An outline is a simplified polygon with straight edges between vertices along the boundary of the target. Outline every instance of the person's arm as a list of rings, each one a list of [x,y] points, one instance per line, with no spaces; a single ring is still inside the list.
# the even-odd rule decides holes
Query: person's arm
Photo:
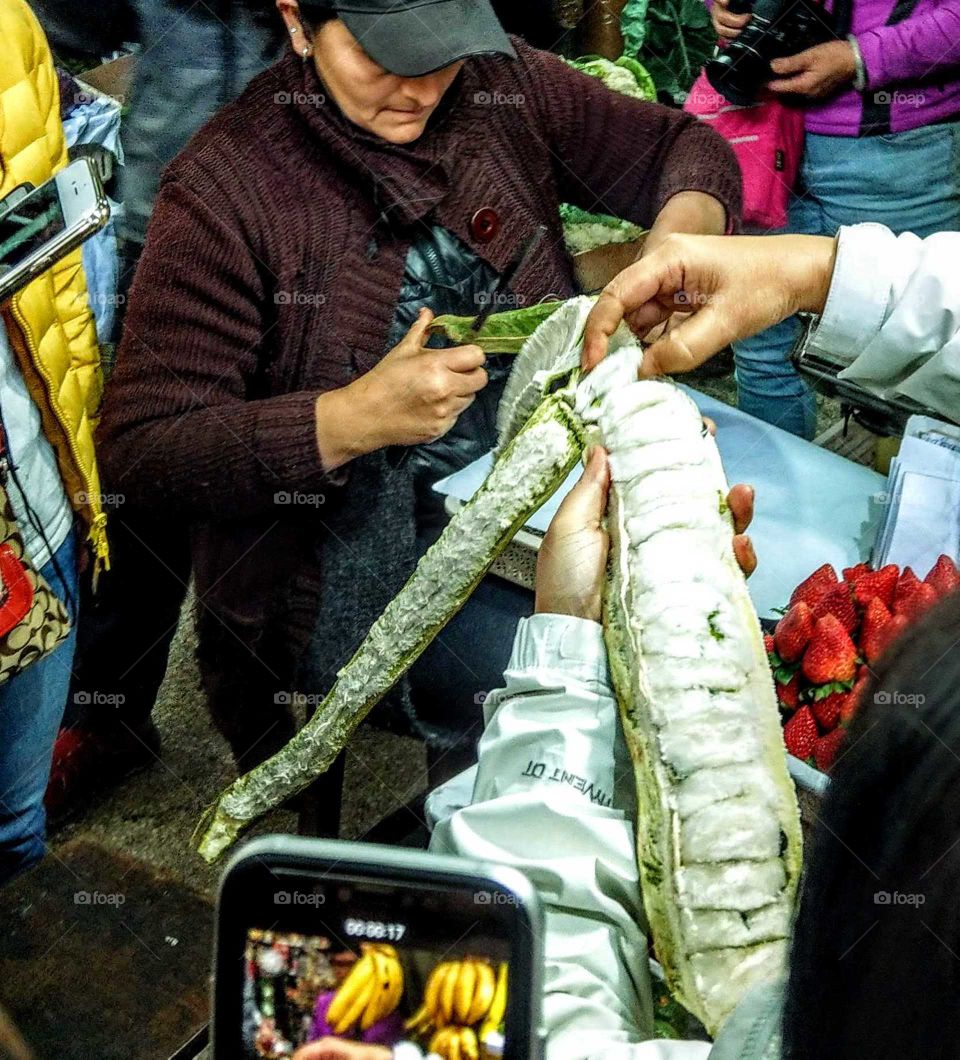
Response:
[[[884,375],[889,377],[898,360],[903,373],[926,361],[902,390],[907,393],[932,373],[960,380],[960,277],[955,266],[960,250],[960,233],[941,232],[922,240],[909,233],[898,237],[879,224],[842,227],[837,239],[811,236],[740,237],[724,238],[676,236],[652,255],[626,269],[604,289],[585,326],[584,366],[591,369],[605,356],[608,339],[624,319],[641,336],[671,315],[679,291],[693,311],[689,318],[646,349],[641,376],[690,371],[732,342],[747,338],[799,311],[823,315],[812,337],[815,345],[839,356],[857,357],[859,372],[865,372],[872,354],[882,355]]]
[[[564,501],[542,545],[538,565],[537,614],[520,622],[503,689],[491,694],[484,705],[488,724],[479,745],[479,764],[471,803],[437,824],[431,849],[516,865],[535,883],[546,908],[544,1015],[550,1060],[584,1057],[702,1058],[710,1051],[705,1043],[655,1042],[644,916],[635,856],[635,795],[629,756],[619,724],[599,618],[600,589],[608,542],[600,524],[609,479],[602,450],[596,451],[581,482]]]
[[[218,215],[180,180],[167,180],[159,196],[147,244],[132,287],[118,362],[106,391],[102,423],[98,435],[101,458],[114,485],[149,510],[186,513],[196,518],[245,516],[272,509],[277,492],[323,493],[335,485],[319,458],[315,409],[318,395],[311,390],[258,400],[250,400],[267,323],[261,310],[269,295],[248,240],[228,222],[229,213]]]
[[[648,229],[653,227],[673,196],[687,195],[671,224],[681,220],[686,230],[720,234],[738,225],[741,207],[741,175],[733,152],[720,136],[693,117],[675,109],[630,98],[606,88],[600,81],[571,68],[553,54],[535,51],[518,43],[517,48],[537,111],[542,138],[551,150],[560,198],[582,208],[623,218]],[[668,234],[664,223],[657,238]]]
[[[882,26],[857,34],[857,40],[866,70],[868,89],[875,89],[906,81],[929,80],[939,73],[950,71],[955,78],[960,60],[960,0],[940,0],[925,5],[905,19],[892,25]]]

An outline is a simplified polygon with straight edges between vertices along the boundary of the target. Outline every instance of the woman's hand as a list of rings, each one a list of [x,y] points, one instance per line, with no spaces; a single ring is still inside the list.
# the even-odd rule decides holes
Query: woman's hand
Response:
[[[647,348],[639,373],[642,378],[692,370],[735,340],[746,338],[800,311],[821,312],[830,286],[836,254],[836,241],[826,237],[804,236],[722,237],[673,235],[648,256],[621,272],[602,292],[586,323],[582,365],[588,372],[605,357],[609,338],[624,319],[641,339],[680,309],[691,314]]]
[[[736,39],[752,17],[751,13],[736,14],[729,12],[729,0],[714,0],[711,10],[711,20],[715,31],[720,38],[726,40]]]
[[[792,56],[775,59],[771,62],[771,68],[778,77],[767,84],[767,88],[778,94],[797,94],[813,99],[827,98],[852,83],[856,75],[856,65],[853,47],[849,41],[835,40],[812,47]]]
[[[392,445],[413,445],[432,441],[446,434],[486,384],[485,355],[479,347],[473,345],[434,350],[425,346],[434,314],[424,307],[406,336],[371,370],[347,386],[319,396],[316,407],[318,448],[324,467],[329,471],[360,455]]]
[[[390,1060],[393,1051],[385,1046],[363,1044],[329,1037],[322,1039],[304,1046],[297,1050],[291,1060]]]
[[[610,539],[603,525],[609,495],[610,477],[606,450],[597,446],[590,454],[581,479],[566,496],[552,520],[540,547],[537,563],[535,613],[562,614],[599,622],[601,618],[602,595]],[[752,487],[740,484],[730,490],[727,500],[734,522],[733,552],[745,575],[749,576],[756,568],[757,562],[752,543],[746,532],[753,517],[754,493]]]

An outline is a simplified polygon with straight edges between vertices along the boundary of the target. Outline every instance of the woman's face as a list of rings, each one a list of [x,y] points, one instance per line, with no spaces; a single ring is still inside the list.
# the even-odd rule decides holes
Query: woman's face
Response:
[[[340,19],[328,20],[318,27],[311,42],[305,38],[295,5],[289,6],[281,0],[280,8],[291,35],[291,43],[296,53],[302,55],[304,46],[309,48],[318,73],[344,115],[356,125],[393,144],[405,144],[415,141],[422,135],[428,121],[463,65],[461,61],[422,77],[401,77],[390,73],[372,60]]]

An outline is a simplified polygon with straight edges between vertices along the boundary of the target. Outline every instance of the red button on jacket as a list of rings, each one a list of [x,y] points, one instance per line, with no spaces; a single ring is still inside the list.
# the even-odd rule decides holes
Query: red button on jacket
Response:
[[[480,243],[487,243],[493,240],[499,232],[500,226],[500,217],[494,209],[488,207],[479,209],[472,217],[470,223],[470,232],[474,240]]]

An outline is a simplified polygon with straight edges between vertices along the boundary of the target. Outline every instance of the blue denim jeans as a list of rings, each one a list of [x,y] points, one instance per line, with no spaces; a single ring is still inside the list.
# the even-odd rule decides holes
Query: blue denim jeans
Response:
[[[935,125],[890,135],[859,138],[807,135],[798,185],[790,206],[788,225],[782,232],[833,236],[841,226],[870,221],[882,223],[898,234],[908,231],[924,236],[943,230],[960,230],[960,123]],[[739,408],[755,416],[805,438],[812,438],[816,428],[815,398],[788,359],[802,328],[796,316],[734,346]]]
[[[50,769],[53,748],[66,702],[76,641],[76,615],[71,608],[72,630],[52,653],[0,686],[0,885],[41,859],[45,850],[45,816],[43,800]],[[53,557],[40,571],[51,587],[65,604],[69,598],[75,608],[78,595],[75,535],[72,531]]]

